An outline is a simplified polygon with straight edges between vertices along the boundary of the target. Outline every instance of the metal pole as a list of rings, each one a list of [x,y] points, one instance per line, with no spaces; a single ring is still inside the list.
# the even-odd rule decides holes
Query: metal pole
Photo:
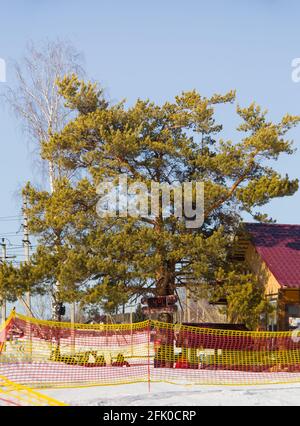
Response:
[[[130,327],[131,335],[131,357],[133,357],[133,310],[131,305],[130,308],[130,319],[131,329]]]
[[[186,288],[186,320],[189,324],[191,321],[191,311],[190,302],[191,304],[190,295],[190,290],[188,286]]]
[[[72,302],[70,308],[71,314],[70,312],[71,326],[71,353],[74,354],[75,352],[75,323],[76,305],[74,301],[73,304]]]

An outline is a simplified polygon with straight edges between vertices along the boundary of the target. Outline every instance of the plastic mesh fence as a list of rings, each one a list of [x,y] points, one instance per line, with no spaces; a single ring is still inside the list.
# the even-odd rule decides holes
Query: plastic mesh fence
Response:
[[[0,406],[62,406],[67,405],[54,399],[43,395],[29,388],[16,383],[12,382],[5,377],[0,376]]]
[[[70,387],[126,384],[140,382],[156,382],[163,381],[171,383],[205,385],[244,385],[274,383],[291,383],[300,381],[300,341],[296,333],[284,332],[277,333],[251,332],[205,329],[150,321],[134,324],[100,325],[88,325],[50,322],[38,320],[12,313],[0,335],[0,374],[6,376],[9,380],[33,387]]]

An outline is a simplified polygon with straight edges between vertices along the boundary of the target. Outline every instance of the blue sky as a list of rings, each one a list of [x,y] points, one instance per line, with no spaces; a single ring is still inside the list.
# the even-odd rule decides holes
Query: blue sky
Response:
[[[0,57],[7,61],[21,58],[28,40],[38,42],[46,38],[67,38],[83,53],[88,76],[101,82],[109,98],[114,102],[125,97],[130,105],[137,97],[146,98],[159,102],[171,99],[183,90],[196,89],[204,95],[236,89],[238,103],[245,106],[254,101],[268,109],[272,120],[279,120],[284,113],[300,114],[300,85],[291,80],[291,60],[300,56],[300,31],[299,26],[300,2],[291,0],[222,0],[201,1],[154,0],[150,2],[130,0],[95,0],[77,1],[14,0],[14,2],[0,2]],[[16,120],[9,111],[0,109],[0,135],[1,151],[0,170],[1,194],[0,217],[20,214],[20,201],[16,193],[27,180],[39,181],[38,172],[30,156],[27,143]],[[300,191],[296,196],[272,202],[265,210],[281,223],[300,223],[298,209],[300,198]],[[282,158],[277,165],[277,169],[294,177],[300,177],[300,149],[295,156]],[[224,124],[224,135],[229,138],[233,136],[236,123],[235,110],[232,106],[218,112],[218,117]],[[19,219],[11,221],[0,220],[0,233],[14,233],[18,231],[21,223]],[[300,127],[291,133],[297,147],[300,142]],[[10,235],[12,242],[20,241],[20,236]],[[7,72],[8,83],[11,78],[9,65]],[[0,90],[4,83],[0,83]]]

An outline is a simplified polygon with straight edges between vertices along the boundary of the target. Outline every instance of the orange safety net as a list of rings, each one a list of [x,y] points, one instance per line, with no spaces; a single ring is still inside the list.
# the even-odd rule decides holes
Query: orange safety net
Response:
[[[62,323],[38,320],[13,313],[8,320],[0,335],[0,375],[4,375],[10,380],[32,387],[72,387],[123,384],[141,382],[156,382],[163,381],[172,383],[198,385],[240,385],[300,382],[300,340],[297,333],[283,332],[250,332],[208,329],[150,321],[133,324],[93,325]]]

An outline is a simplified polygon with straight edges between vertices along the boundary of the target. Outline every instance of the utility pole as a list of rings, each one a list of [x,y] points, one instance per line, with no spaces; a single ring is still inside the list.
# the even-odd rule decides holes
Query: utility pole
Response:
[[[28,209],[27,198],[25,194],[23,197],[23,241],[24,247],[25,261],[27,264],[30,260],[30,248],[29,231],[28,222],[27,207]],[[32,330],[30,321],[27,322],[28,342],[28,346],[27,353],[29,361],[32,362],[33,349],[32,344]],[[27,312],[28,317],[32,317],[31,304],[31,298],[30,291],[27,291],[25,297],[25,305]]]
[[[30,249],[29,230],[28,224],[27,207],[28,207],[27,202],[27,198],[24,194],[23,201],[23,242],[24,246],[25,262],[29,262],[30,258]],[[31,313],[31,297],[30,292],[29,290],[26,294],[26,304],[27,308],[28,316],[32,316]]]
[[[2,325],[5,323],[6,319],[6,300],[3,298],[1,302],[1,315]],[[2,238],[2,244],[1,242],[2,250],[2,263],[4,264],[6,261],[7,256],[6,251],[6,245],[5,240],[6,239]]]
[[[191,321],[191,308],[190,303],[191,305],[190,290],[189,285],[187,285],[186,288],[186,318],[186,322],[190,323]]]
[[[13,259],[17,256],[7,256],[7,248],[5,240],[5,238],[2,238],[1,245],[2,249],[1,260],[3,264],[5,263],[7,259]],[[4,324],[6,320],[6,300],[3,298],[1,301],[1,318],[2,324]]]

